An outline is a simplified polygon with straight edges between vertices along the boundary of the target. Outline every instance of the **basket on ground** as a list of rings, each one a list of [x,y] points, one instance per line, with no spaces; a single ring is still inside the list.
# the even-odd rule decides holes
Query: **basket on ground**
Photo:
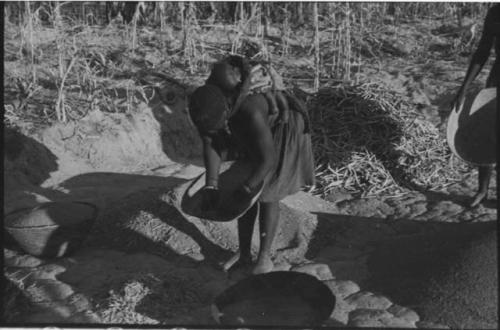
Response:
[[[239,326],[319,326],[329,318],[335,306],[335,297],[328,287],[313,276],[304,273],[285,271],[278,271],[265,274],[250,276],[230,287],[217,297],[212,307],[213,316],[217,322],[224,325]]]
[[[90,230],[95,219],[96,219],[98,210],[96,206],[92,204],[83,202],[49,202],[37,206],[33,208],[17,210],[8,214],[5,218],[4,226],[6,231],[17,243],[24,251],[34,256],[50,258],[65,256],[75,251],[81,244]]]

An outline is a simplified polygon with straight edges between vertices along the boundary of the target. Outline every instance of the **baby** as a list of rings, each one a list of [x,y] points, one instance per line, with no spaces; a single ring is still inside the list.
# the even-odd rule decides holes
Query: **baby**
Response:
[[[285,123],[288,121],[289,113],[289,106],[286,98],[284,94],[285,88],[282,79],[279,75],[272,67],[259,64],[252,66],[247,60],[240,56],[231,55],[224,60],[215,64],[207,82],[216,85],[224,90],[228,92],[238,92],[239,96],[234,107],[237,109],[245,97],[250,94],[261,93],[265,96],[269,104],[271,114],[279,114],[279,120]]]
[[[272,114],[276,114],[280,109],[280,120],[286,123],[288,120],[288,116],[289,106],[286,98],[283,92],[286,90],[281,77],[271,66],[266,67],[258,63],[257,65],[252,67],[250,77],[250,91],[254,93],[260,93],[264,94],[270,105]]]

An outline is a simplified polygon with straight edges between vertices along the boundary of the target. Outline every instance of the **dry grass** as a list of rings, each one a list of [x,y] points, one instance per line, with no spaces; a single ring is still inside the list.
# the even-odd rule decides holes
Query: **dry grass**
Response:
[[[109,324],[157,324],[168,323],[169,320],[184,316],[188,316],[192,310],[199,308],[209,303],[209,299],[200,293],[200,283],[193,282],[191,278],[185,278],[179,274],[166,274],[160,278],[152,274],[133,274],[130,279],[110,290],[107,298],[97,305],[97,313],[103,322]]]
[[[142,102],[148,102],[152,95],[154,87],[141,82],[142,77],[136,73],[148,66],[141,55],[137,55],[131,50],[127,50],[126,34],[117,27],[112,26],[105,30],[88,26],[82,26],[76,29],[64,25],[55,35],[53,29],[36,31],[38,39],[47,41],[37,46],[42,52],[35,57],[36,64],[32,71],[36,72],[37,81],[33,83],[25,70],[16,68],[22,66],[23,58],[9,63],[4,80],[6,87],[5,100],[7,114],[6,123],[13,123],[27,121],[40,121],[48,124],[53,121],[79,120],[90,111],[96,110],[108,112],[130,112]],[[6,43],[15,44],[15,40],[9,39]],[[54,38],[46,38],[47,33]]]
[[[439,189],[459,178],[465,166],[452,158],[442,137],[436,128],[419,117],[411,101],[380,86],[369,85],[369,77],[359,78],[360,67],[379,62],[385,57],[403,55],[391,42],[404,38],[412,39],[414,35],[399,35],[400,31],[413,31],[419,28],[415,18],[430,16],[451,26],[460,8],[470,10],[469,17],[481,18],[484,14],[485,4],[474,5],[411,3],[398,5],[391,15],[388,3],[319,3],[315,22],[311,5],[281,4],[265,5],[256,3],[246,6],[240,5],[236,21],[220,26],[221,14],[212,14],[207,25],[197,3],[168,4],[169,9],[159,8],[156,20],[160,17],[159,32],[151,25],[138,25],[138,11],[130,25],[112,23],[103,28],[70,20],[61,13],[62,5],[56,5],[49,18],[50,26],[43,25],[38,18],[40,11],[26,9],[20,30],[12,23],[6,22],[5,47],[9,60],[5,67],[5,124],[16,125],[25,122],[48,124],[54,121],[80,120],[90,111],[129,113],[153,96],[158,83],[149,81],[148,72],[164,72],[183,82],[195,85],[205,77],[213,61],[230,52],[243,54],[251,47],[254,54],[274,61],[286,80],[314,90],[334,81],[341,81],[346,85],[318,93],[311,105],[312,116],[320,127],[315,130],[314,141],[318,162],[319,194],[325,194],[339,186],[364,195],[402,192],[404,186],[414,185],[428,189]],[[479,35],[465,34],[455,28],[450,36],[447,31],[435,32],[451,38],[450,51],[467,48],[474,44]],[[262,24],[262,15],[275,5],[280,14]],[[300,10],[304,10],[305,26],[298,30],[294,18]],[[178,31],[166,25],[167,21],[178,26]],[[415,45],[423,52],[428,51],[424,45]],[[357,87],[347,87],[360,81],[364,84]],[[444,15],[441,19],[435,15],[438,11]]]
[[[101,303],[98,307],[98,314],[103,323],[124,324],[156,324],[159,322],[141,314],[136,311],[137,307],[145,297],[151,293],[151,289],[147,286],[147,282],[150,282],[150,276],[144,275],[130,280],[123,284],[123,287],[118,290],[118,292],[114,290],[110,290],[109,295],[105,302]]]
[[[398,4],[391,14],[390,4],[360,3],[327,3],[299,5],[291,4],[240,4],[236,11],[237,17],[228,33],[227,38],[216,38],[216,43],[207,40],[206,35],[216,34],[216,16],[221,20],[221,12],[213,12],[209,19],[211,25],[205,25],[203,5],[194,3],[170,4],[158,6],[147,27],[138,25],[140,13],[138,7],[130,25],[123,25],[113,22],[104,29],[89,25],[87,17],[76,17],[67,10],[72,6],[67,3],[50,3],[37,8],[32,2],[30,6],[16,5],[22,12],[17,27],[10,21],[6,11],[6,30],[15,32],[6,34],[5,50],[9,58],[16,57],[29,67],[29,73],[16,77],[31,84],[32,91],[51,83],[58,94],[51,103],[52,93],[39,92],[45,97],[36,98],[34,93],[18,93],[23,102],[21,107],[11,107],[7,110],[9,120],[13,121],[24,116],[23,112],[27,112],[28,117],[39,117],[46,121],[56,120],[60,121],[77,120],[91,110],[122,112],[135,107],[128,99],[134,92],[122,100],[116,101],[116,94],[107,89],[105,79],[116,79],[116,75],[131,73],[134,64],[126,61],[119,63],[124,57],[132,62],[143,61],[142,69],[157,69],[159,63],[150,63],[154,59],[161,59],[165,67],[171,67],[176,62],[185,68],[190,76],[203,76],[209,70],[211,62],[229,51],[242,54],[249,39],[258,46],[262,58],[276,60],[277,54],[310,57],[314,50],[314,61],[312,67],[301,73],[301,79],[311,79],[311,83],[316,91],[325,79],[359,82],[359,75],[353,75],[353,68],[360,70],[365,55],[376,57],[384,56],[383,51],[391,51],[391,40],[384,37],[381,26],[394,26],[419,17],[433,17],[448,22],[461,12],[477,18],[484,14],[485,4]],[[474,44],[480,33],[468,33],[457,35],[450,49],[450,54],[456,54]],[[298,16],[305,18],[305,39],[299,41],[295,22],[292,18]],[[268,30],[274,25],[282,27],[281,35],[273,35],[279,42],[269,40]],[[167,30],[165,22],[179,23],[180,31]],[[144,94],[139,83],[128,89],[139,89],[138,94]],[[159,26],[160,33],[156,34],[149,26]],[[154,51],[149,57],[145,52],[150,50]],[[41,21],[41,16],[46,16],[46,22]],[[445,18],[435,17],[438,12]],[[121,108],[120,103],[128,104]],[[317,14],[312,15],[314,7]],[[217,6],[211,5],[212,11]]]
[[[9,280],[4,280],[4,287],[2,300],[3,308],[2,316],[2,320],[7,323],[11,322],[15,322],[15,321],[20,313],[21,304],[20,303],[20,299],[23,295],[21,291],[13,284]]]
[[[19,277],[15,272],[8,275],[4,274],[2,278],[3,282],[3,292],[2,301],[3,305],[2,320],[7,323],[12,322],[20,322],[19,318],[29,307],[30,303],[22,291],[28,286],[26,282],[29,274],[24,277]]]
[[[366,84],[349,87],[344,85],[320,90],[310,104],[311,108],[313,132],[313,144],[318,167],[316,175],[318,180],[317,194],[325,196],[335,188],[344,188],[352,192],[366,196],[382,194],[387,195],[395,195],[403,193],[409,189],[418,189],[439,190],[452,183],[463,179],[464,173],[468,171],[467,166],[462,163],[453,164],[453,159],[445,140],[437,128],[422,117],[405,97],[376,84]]]

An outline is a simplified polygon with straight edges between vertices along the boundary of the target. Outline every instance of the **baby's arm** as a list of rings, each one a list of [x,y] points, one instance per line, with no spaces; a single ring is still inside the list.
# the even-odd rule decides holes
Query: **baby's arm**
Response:
[[[263,93],[270,107],[270,112],[271,114],[275,114],[278,113],[278,106],[277,101],[274,94],[271,90],[268,90],[264,92]]]

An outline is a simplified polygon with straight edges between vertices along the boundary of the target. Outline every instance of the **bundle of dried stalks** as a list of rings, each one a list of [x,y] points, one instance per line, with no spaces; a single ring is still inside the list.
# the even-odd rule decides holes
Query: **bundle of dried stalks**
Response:
[[[455,162],[444,137],[434,125],[424,119],[404,97],[381,86],[372,83],[355,86],[337,86],[320,90],[310,103],[313,132],[312,136],[317,165],[317,184],[316,193],[325,196],[337,187],[366,196],[381,194],[388,195],[399,195],[411,189],[423,189],[436,190],[441,189],[452,183],[463,179],[463,175],[468,169],[466,164]]]

